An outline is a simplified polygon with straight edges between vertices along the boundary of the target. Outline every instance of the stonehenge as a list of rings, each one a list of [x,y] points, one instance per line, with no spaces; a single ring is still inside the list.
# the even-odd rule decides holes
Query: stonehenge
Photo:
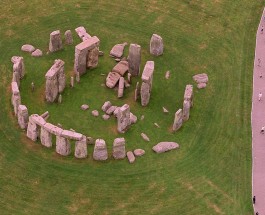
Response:
[[[128,61],[129,65],[129,74],[130,72],[132,76],[138,76],[140,71],[141,57],[141,46],[136,44],[130,44],[129,51]]]
[[[149,102],[150,98],[152,85],[154,69],[154,61],[147,61],[144,68],[142,75],[142,79],[141,92],[140,91],[141,97],[141,102],[142,106],[147,106]]]
[[[141,92],[140,94],[140,86],[138,81],[136,84],[136,85],[134,93],[134,101],[137,101],[140,96]]]
[[[135,157],[132,151],[128,151],[126,154],[129,162],[131,164],[135,162]]]
[[[200,89],[205,88],[207,86],[208,80],[208,75],[205,73],[201,73],[203,74],[198,74],[193,76],[193,80],[197,83],[197,88]]]
[[[124,159],[126,156],[125,143],[125,139],[123,138],[116,138],[115,140],[114,138],[113,147],[113,155],[114,159]]]
[[[74,70],[76,74],[78,71],[80,76],[84,74],[85,73],[87,68],[91,69],[97,67],[98,63],[99,47],[100,41],[96,35],[85,40],[76,46],[75,47],[75,55]]]
[[[50,52],[55,52],[60,50],[63,49],[62,38],[61,40],[60,30],[55,30],[57,31],[54,31],[50,34],[49,49]]]
[[[163,48],[164,50],[163,41],[162,37],[156,34],[153,34],[150,41],[150,54],[155,55],[153,56],[158,56],[163,54]]]
[[[119,98],[123,97],[124,89],[124,78],[122,77],[120,77],[119,81],[118,94],[118,98]]]
[[[64,61],[60,60],[56,60],[55,59],[54,64],[48,71],[45,76],[46,80],[46,82],[45,97],[47,102],[54,102],[56,99],[59,93],[62,93],[65,87],[66,81],[64,69]]]
[[[183,114],[182,109],[180,109],[175,113],[175,117],[172,129],[174,131],[176,131],[180,129],[182,125],[183,121]]]
[[[190,106],[193,107],[193,86],[191,85],[186,85],[184,96],[184,100],[188,101],[189,103],[190,101]]]
[[[118,121],[117,125],[117,129],[119,133],[125,133],[125,131],[129,128],[131,123],[130,118],[130,106],[128,104],[124,104],[119,110],[117,117],[117,121]]]
[[[105,160],[109,159],[108,158],[108,156],[107,147],[105,141],[102,139],[97,139],[95,142],[94,150],[93,155],[93,159],[96,160],[100,161]]]
[[[139,157],[144,155],[145,154],[145,150],[141,149],[135,149],[133,152],[136,157]]]
[[[185,100],[184,99],[183,106],[183,121],[187,121],[189,119],[190,111],[191,103],[189,101]]]
[[[29,117],[28,114],[28,110],[26,106],[24,105],[19,105],[18,108],[17,116],[18,118],[18,123],[21,129],[26,129],[28,124]]]
[[[64,156],[66,156],[70,154],[71,152],[71,146],[69,140],[67,138],[60,136],[56,136],[56,152],[61,155]]]
[[[40,49],[36,49],[35,51],[31,53],[31,56],[36,57],[40,57],[44,54],[43,53]]]

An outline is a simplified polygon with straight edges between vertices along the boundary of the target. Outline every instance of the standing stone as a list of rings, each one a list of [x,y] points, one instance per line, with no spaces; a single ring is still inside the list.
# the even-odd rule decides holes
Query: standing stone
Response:
[[[46,80],[46,86],[45,93],[46,101],[49,102],[54,102],[57,97],[59,90],[58,83],[58,79],[57,74],[55,70],[50,69],[46,74],[45,76]]]
[[[86,158],[87,156],[87,140],[86,136],[83,136],[81,140],[80,141],[76,141],[75,146],[75,157],[78,158]]]
[[[64,70],[64,66],[65,62],[61,60],[57,59],[59,60],[55,60],[53,68],[56,68],[57,72],[58,80],[58,85],[59,83],[58,88],[58,92],[61,93],[64,91],[66,84],[66,79]]]
[[[58,101],[59,104],[63,103],[62,102],[62,96],[63,95],[59,94]]]
[[[117,128],[118,132],[121,133],[125,133],[125,132],[129,127],[131,123],[130,118],[130,106],[128,104],[124,104],[119,110],[119,112],[117,116],[118,123]]]
[[[64,36],[65,34],[65,43],[66,45],[70,45],[73,44],[73,39],[71,30],[67,30],[67,32],[66,30]]]
[[[62,41],[60,33],[60,31],[58,30],[54,31],[50,34],[49,50],[50,52],[54,52],[62,49],[63,48]]]
[[[138,76],[140,71],[141,55],[141,46],[136,44],[130,44],[128,60],[129,66],[129,71],[132,75],[133,76]]]
[[[97,67],[98,63],[99,52],[99,48],[98,46],[94,48],[93,49],[88,51],[87,64],[87,68],[92,69]]]
[[[19,74],[16,70],[15,72],[13,72],[12,82],[17,82],[18,88],[20,87],[20,79]]]
[[[56,138],[56,152],[61,155],[66,156],[70,154],[71,152],[71,146],[69,140],[67,138],[57,135]]]
[[[13,72],[18,72],[20,79],[22,79],[23,78],[25,74],[25,70],[24,61],[23,57],[13,56],[12,59],[13,64],[14,62],[13,67]]]
[[[40,49],[36,49],[35,51],[31,53],[31,56],[36,57],[40,57],[44,54],[43,53]]]
[[[71,76],[70,85],[73,89],[74,86],[74,78],[75,77]]]
[[[186,85],[184,96],[184,100],[189,101],[190,103],[190,107],[193,107],[193,86],[191,85]]]
[[[157,56],[162,55],[163,53],[163,41],[162,37],[156,34],[153,34],[150,41],[150,54]]]
[[[181,128],[183,121],[183,114],[182,109],[180,109],[175,113],[175,117],[172,130],[175,131],[179,130]]]
[[[117,44],[111,49],[110,54],[112,57],[121,58],[123,54],[124,49],[127,44],[128,43],[125,43],[121,44]]]
[[[80,76],[79,72],[76,72],[76,82],[79,83],[80,83]]]
[[[93,155],[93,159],[96,160],[107,160],[108,158],[108,156],[106,144],[104,140],[102,139],[97,139],[95,142],[94,150]]]
[[[52,135],[49,131],[45,129],[45,126],[41,127],[41,132],[40,136],[41,144],[46,147],[51,148],[52,146]]]
[[[141,105],[143,106],[147,106],[149,102],[150,98],[150,89],[151,91],[150,86],[150,84],[143,82],[141,88]]]
[[[187,121],[189,119],[190,111],[191,103],[189,101],[185,100],[184,99],[183,106],[183,121]]]
[[[137,101],[140,95],[140,86],[138,81],[136,84],[134,95],[134,100]]]
[[[123,97],[124,89],[124,78],[122,77],[120,77],[119,82],[118,94],[118,98],[119,98]]]
[[[18,108],[21,103],[21,98],[20,93],[17,82],[12,82],[11,85],[12,93],[11,102],[14,108],[14,112],[17,117]]]
[[[113,155],[114,159],[124,159],[126,157],[125,144],[125,139],[123,138],[116,138],[113,143]]]
[[[30,116],[29,119],[27,130],[27,137],[33,141],[36,141],[38,137],[38,134],[37,125],[32,119],[33,116]]]
[[[28,110],[26,106],[24,105],[19,105],[18,108],[18,123],[21,129],[26,129],[28,124],[29,117],[28,114]]]
[[[110,101],[106,101],[103,105],[101,109],[102,109],[102,111],[106,112],[112,105]]]

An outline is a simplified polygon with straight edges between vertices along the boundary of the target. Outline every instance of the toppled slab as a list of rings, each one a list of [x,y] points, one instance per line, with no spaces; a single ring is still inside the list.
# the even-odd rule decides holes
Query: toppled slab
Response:
[[[132,151],[128,151],[127,153],[127,157],[130,164],[135,162],[135,157]]]
[[[117,106],[111,106],[107,109],[106,114],[110,115],[113,114],[114,111],[116,110]]]
[[[82,106],[81,104],[81,109],[84,110],[85,110],[89,109],[89,105],[85,104],[83,104]]]
[[[141,133],[141,137],[146,141],[149,142],[150,140],[148,136],[144,133]]]
[[[119,73],[113,72],[109,72],[109,73],[106,79],[106,86],[110,88],[114,88],[115,86],[118,82],[121,76]]]
[[[127,72],[129,68],[128,66],[128,62],[126,61],[120,61],[120,62],[116,64],[112,70],[112,72],[115,72],[121,75],[122,76],[124,76],[126,72]]]
[[[30,54],[34,57],[40,57],[44,54],[43,53],[40,49],[36,49],[35,51]]]
[[[115,47],[114,45],[110,52],[110,54],[112,57],[121,58],[123,54],[124,49],[127,44],[126,42],[121,44],[116,44]]]
[[[161,142],[159,143],[152,148],[156,153],[161,153],[169,151],[175,149],[179,148],[179,144],[178,144],[174,142]]]
[[[134,151],[134,155],[137,157],[143,156],[145,154],[145,150],[141,149],[135,149]]]
[[[35,51],[35,47],[29,44],[24,44],[26,45],[22,45],[21,49],[22,51],[31,53]]]
[[[208,75],[205,73],[200,73],[202,74],[198,74],[193,76],[193,80],[198,84],[201,83],[208,83]]]

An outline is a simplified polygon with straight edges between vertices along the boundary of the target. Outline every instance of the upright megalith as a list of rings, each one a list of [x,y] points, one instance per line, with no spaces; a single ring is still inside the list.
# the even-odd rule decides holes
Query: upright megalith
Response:
[[[130,106],[128,104],[124,104],[119,110],[118,114],[117,115],[117,121],[118,121],[117,125],[117,129],[119,133],[125,133],[125,131],[129,128],[131,123],[130,118]]]
[[[75,30],[81,40],[84,41],[92,37],[87,33],[86,29],[82,26],[80,26],[75,29]]]
[[[52,147],[52,133],[49,132],[45,125],[41,127],[40,137],[41,143],[44,146],[49,148]]]
[[[60,33],[60,30],[55,30],[57,31],[53,31],[50,35],[49,50],[51,52],[55,52],[62,49],[63,47],[62,41]]]
[[[66,30],[64,36],[65,34],[65,43],[66,45],[70,45],[73,44],[73,39],[71,30],[67,30],[67,32]]]
[[[56,152],[61,155],[64,156],[68,156],[71,152],[71,146],[69,140],[67,138],[60,136],[56,136]]]
[[[28,124],[29,117],[28,114],[28,110],[26,106],[24,105],[19,105],[18,108],[18,114],[17,112],[18,119],[18,123],[21,129],[26,129]]]
[[[81,140],[76,141],[75,144],[75,157],[78,158],[86,158],[87,156],[87,140],[86,136],[83,135]]]
[[[142,75],[141,95],[141,102],[142,106],[147,106],[149,102],[150,98],[152,85],[154,69],[154,61],[147,61],[144,68]]]
[[[124,78],[122,77],[120,77],[119,81],[118,94],[118,98],[119,98],[123,97],[124,89]]]
[[[113,143],[113,155],[114,159],[124,159],[126,156],[125,143],[125,139],[123,138],[116,138]]]
[[[108,159],[108,155],[107,148],[105,141],[102,139],[97,139],[95,142],[94,150],[93,155],[93,159],[95,160],[99,160],[99,161],[103,160],[107,160]]]
[[[12,82],[17,82],[18,88],[20,87],[20,77],[18,72],[16,71],[13,72]]]
[[[137,44],[130,44],[129,51],[128,61],[129,65],[129,73],[133,74],[131,75],[134,76],[138,76],[140,71],[141,57],[141,46]]]
[[[175,131],[179,130],[181,128],[183,121],[183,113],[182,109],[179,109],[175,114],[174,122],[173,125],[172,130]]]
[[[191,104],[190,101],[186,100],[184,100],[183,105],[183,121],[187,121],[189,119],[190,111]]]
[[[75,47],[75,57],[74,70],[76,73],[79,72],[80,76],[84,74],[85,73],[87,68],[91,68],[90,69],[97,67],[98,63],[99,48],[100,40],[95,36],[92,37],[87,39]]]
[[[163,41],[162,37],[156,34],[153,34],[150,41],[150,54],[157,56],[162,55],[163,53],[164,46],[163,45]]]
[[[17,117],[18,109],[18,108],[21,103],[21,98],[20,93],[17,82],[12,82],[11,85],[12,93],[11,102],[14,108],[14,112]]]
[[[13,66],[13,70],[14,74],[16,71],[19,75],[19,78],[22,79],[24,77],[25,73],[25,68],[24,61],[23,57],[15,56],[12,57]]]
[[[38,137],[39,133],[39,131],[40,127],[44,126],[46,123],[46,122],[42,117],[37,114],[32,114],[29,118],[29,120],[27,130],[27,137],[33,141],[36,141]]]
[[[65,65],[64,61],[60,60],[55,60],[54,64],[45,75],[46,81],[45,97],[47,102],[54,102],[56,99],[59,93],[62,93],[65,87],[65,80],[64,63]]]
[[[184,96],[184,100],[188,101],[189,103],[190,101],[190,107],[193,107],[193,85],[186,85]]]

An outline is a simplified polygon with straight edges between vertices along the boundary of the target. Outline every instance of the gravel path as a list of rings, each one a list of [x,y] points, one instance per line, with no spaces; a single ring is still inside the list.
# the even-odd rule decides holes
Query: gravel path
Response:
[[[265,124],[265,31],[261,30],[265,27],[265,7],[263,12],[257,32],[256,39],[256,45],[254,66],[253,75],[253,85],[252,108],[251,118],[252,128],[252,190],[253,194],[252,195],[256,197],[256,202],[254,205],[254,211],[259,213],[259,215],[265,215],[265,133],[263,134],[261,133],[261,129]],[[258,100],[260,91],[262,94],[261,101]],[[261,73],[263,77],[260,77]]]

